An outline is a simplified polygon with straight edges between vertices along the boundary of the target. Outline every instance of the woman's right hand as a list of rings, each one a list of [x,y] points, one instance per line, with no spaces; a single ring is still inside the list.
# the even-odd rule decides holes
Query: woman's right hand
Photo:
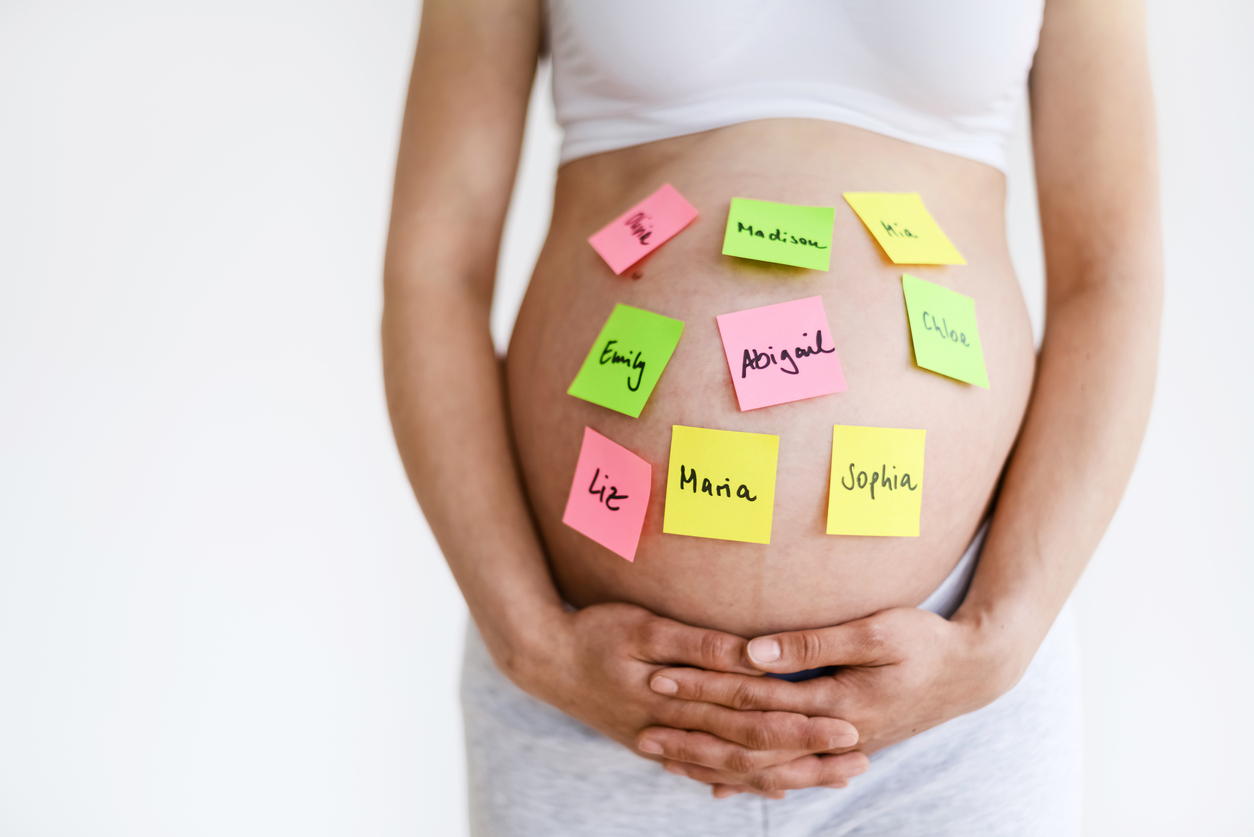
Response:
[[[642,607],[621,603],[606,603],[563,614],[548,625],[542,641],[511,667],[510,676],[520,688],[552,705],[644,757],[660,761],[660,754],[642,752],[637,746],[637,736],[644,728],[660,726],[706,733],[724,741],[734,754],[730,763],[743,765],[746,773],[813,753],[851,747],[859,740],[854,726],[842,720],[780,711],[747,711],[660,695],[648,686],[657,671],[679,665],[714,671],[762,676],[747,656],[747,640],[731,634],[694,627],[659,616]],[[867,769],[867,759],[860,751],[843,755],[842,772],[831,784],[836,787]],[[782,799],[783,791],[761,792],[742,784],[734,772],[720,773],[721,797],[734,789]]]

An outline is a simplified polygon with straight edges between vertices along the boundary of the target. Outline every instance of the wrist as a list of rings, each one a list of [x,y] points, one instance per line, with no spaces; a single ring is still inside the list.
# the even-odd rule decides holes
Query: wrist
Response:
[[[507,618],[481,619],[476,617],[476,624],[496,665],[509,680],[530,694],[537,695],[540,688],[552,682],[552,673],[561,667],[559,662],[568,643],[570,615],[558,601],[533,608],[521,613],[508,614]]]
[[[967,639],[966,655],[972,671],[981,685],[980,694],[984,705],[1002,696],[1018,683],[1033,658],[1043,636],[1034,629],[1034,620],[1029,620],[1021,610],[964,606],[950,618],[952,622],[964,629]]]

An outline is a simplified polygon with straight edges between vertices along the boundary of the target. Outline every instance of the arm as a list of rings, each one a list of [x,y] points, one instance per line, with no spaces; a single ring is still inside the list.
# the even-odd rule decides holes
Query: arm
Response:
[[[668,723],[745,742],[762,741],[802,751],[857,737],[847,723],[829,718],[803,718],[791,713],[741,712],[659,696],[647,687],[649,674],[668,663],[753,674],[740,637],[683,625],[628,604],[605,604],[566,614],[553,583],[512,454],[499,369],[488,327],[498,247],[519,155],[527,105],[540,45],[540,13],[538,0],[426,0],[401,139],[385,268],[382,340],[388,402],[398,447],[416,496],[489,649],[501,670],[523,689],[633,748],[636,731],[651,723]],[[849,776],[866,766],[861,756],[847,760]]]
[[[955,618],[1009,642],[999,653],[1008,658],[1016,682],[1070,594],[1110,522],[1132,472],[1149,416],[1157,370],[1163,282],[1154,113],[1146,50],[1144,8],[1140,1],[1050,0],[1031,81],[1033,134],[1039,201],[1047,270],[1047,319],[1033,401],[1007,472],[987,545],[971,589]]]
[[[842,626],[757,638],[748,646],[763,670],[784,672],[826,665],[847,666],[834,677],[792,684],[675,669],[662,672],[654,681],[663,693],[735,706],[829,713],[852,721],[861,733],[859,748],[870,752],[990,703],[1018,682],[1078,580],[1115,511],[1132,470],[1149,416],[1157,365],[1162,284],[1154,119],[1141,0],[1049,0],[1031,80],[1032,123],[1048,282],[1047,323],[1031,405],[1007,468],[988,538],[968,595],[950,621],[908,607],[888,610]],[[811,755],[774,768],[736,751],[734,746],[676,730],[651,729],[641,735],[662,742],[664,753],[681,773],[717,784],[712,767],[747,766],[739,781],[755,788],[792,788],[822,783],[823,755]]]
[[[418,500],[495,660],[507,674],[515,672],[538,628],[562,612],[513,466],[497,362],[488,327],[498,248],[521,145],[528,96],[539,49],[538,6],[533,3],[503,2],[425,3],[401,137],[384,273],[383,358],[389,409],[400,454]]]

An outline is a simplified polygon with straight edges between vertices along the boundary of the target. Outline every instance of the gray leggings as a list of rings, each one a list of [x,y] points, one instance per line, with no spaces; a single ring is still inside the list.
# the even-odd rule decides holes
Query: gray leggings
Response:
[[[1068,607],[1053,627],[1019,685],[995,702],[873,755],[870,770],[843,790],[820,788],[789,792],[785,800],[773,801],[745,794],[721,801],[713,799],[707,786],[669,773],[514,686],[494,665],[472,622],[468,630],[461,689],[467,748],[471,832],[474,837],[636,837],[640,835],[718,835],[722,837],[798,837],[814,835],[892,835],[896,837],[992,837],[1013,836],[1070,837],[1081,834],[1081,730],[1078,655],[1074,622]],[[942,588],[925,605],[946,616],[956,608],[978,556],[978,540]]]

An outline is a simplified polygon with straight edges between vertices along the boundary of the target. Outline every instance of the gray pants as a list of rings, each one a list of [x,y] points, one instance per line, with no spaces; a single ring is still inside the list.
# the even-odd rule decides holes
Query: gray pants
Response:
[[[712,797],[708,786],[669,773],[514,686],[496,668],[472,623],[468,629],[461,689],[467,747],[471,831],[474,837],[542,837],[716,835],[723,837],[799,837],[813,835],[859,835],[990,837],[1030,835],[1070,837],[1081,832],[1081,727],[1077,645],[1073,617],[1067,608],[1044,642],[1021,682],[995,703],[874,754],[869,771],[842,790],[818,788],[790,792],[779,802],[745,794],[719,801]],[[946,584],[958,592],[936,610],[946,616],[955,609],[979,552],[976,543]]]

